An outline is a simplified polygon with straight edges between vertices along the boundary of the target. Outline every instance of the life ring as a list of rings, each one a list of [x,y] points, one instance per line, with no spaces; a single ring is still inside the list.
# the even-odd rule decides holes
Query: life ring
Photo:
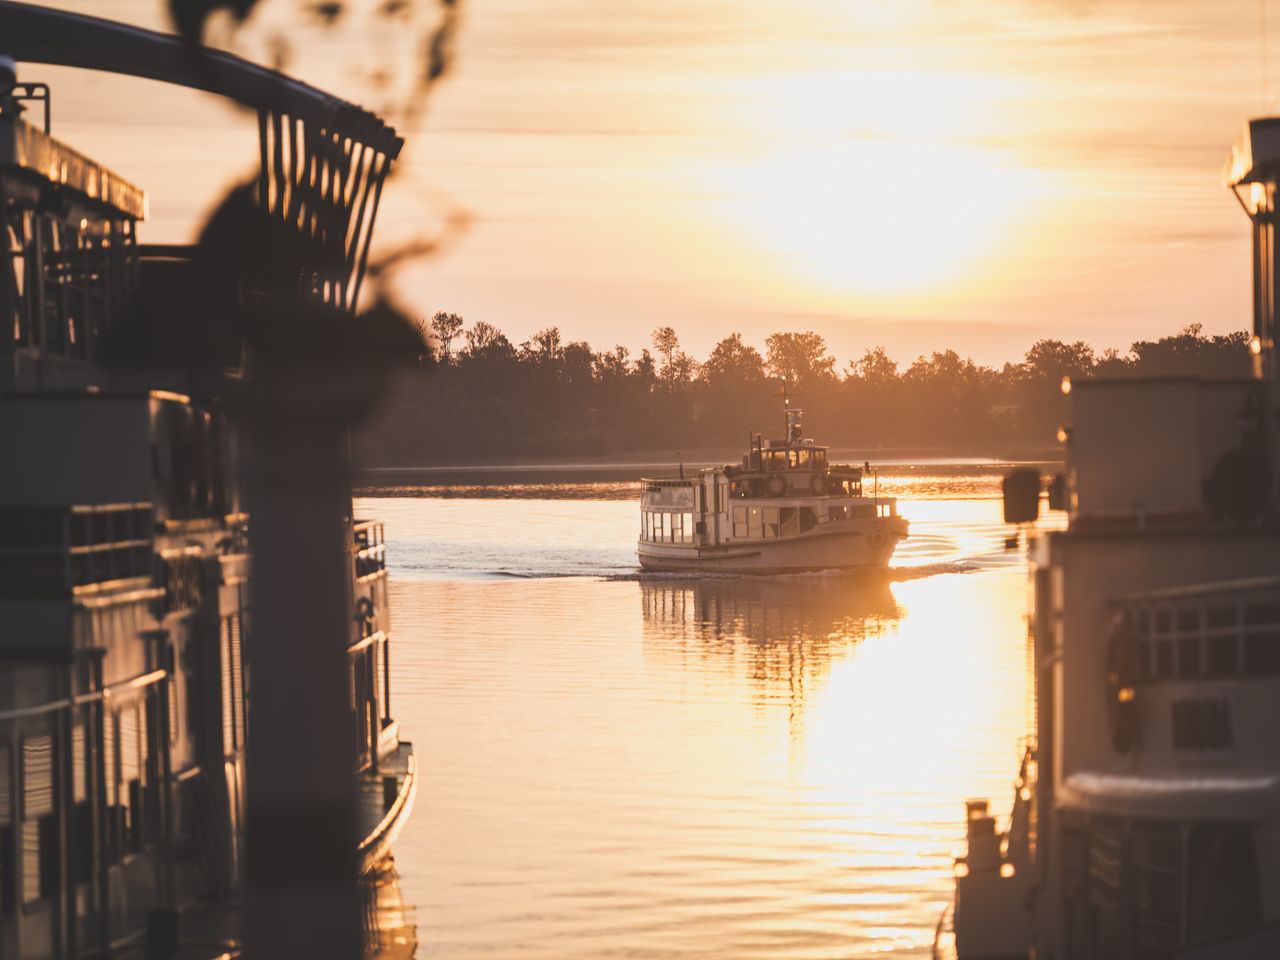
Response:
[[[814,475],[811,480],[811,489],[815,495],[821,496],[827,492],[827,488],[825,480],[821,475]]]
[[[884,546],[886,539],[884,533],[878,530],[872,532],[869,537],[869,543],[873,549],[878,549]]]
[[[786,493],[787,485],[782,476],[774,475],[768,478],[765,485],[765,489],[767,494],[772,497],[780,497]]]

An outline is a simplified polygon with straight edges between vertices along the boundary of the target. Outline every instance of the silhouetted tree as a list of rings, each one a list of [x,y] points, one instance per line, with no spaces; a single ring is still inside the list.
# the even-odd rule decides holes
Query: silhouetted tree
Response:
[[[463,319],[459,314],[440,311],[434,315],[431,322],[431,329],[440,344],[440,358],[442,363],[449,364],[452,360],[451,344],[459,335],[462,331],[464,323]]]
[[[413,463],[439,458],[481,458],[652,450],[734,449],[744,443],[748,429],[780,436],[781,416],[777,375],[789,377],[791,393],[806,411],[806,433],[833,444],[868,448],[1006,449],[1015,445],[1049,447],[1067,412],[1061,377],[1197,373],[1210,376],[1241,376],[1249,371],[1248,337],[1242,333],[1205,338],[1195,326],[1173,336],[1134,344],[1126,355],[1112,349],[1098,354],[1086,343],[1042,339],[1031,345],[1022,359],[993,369],[947,349],[920,356],[903,371],[881,346],[869,347],[839,375],[823,338],[811,332],[774,334],[767,339],[767,358],[735,332],[718,342],[700,366],[682,350],[674,328],[658,327],[653,334],[654,351],[644,350],[634,360],[625,346],[597,353],[584,341],[565,342],[556,326],[540,330],[516,348],[496,326],[479,320],[464,331],[465,349],[449,349],[451,364],[423,365],[402,381],[381,426],[369,433],[364,448],[388,463]],[[431,324],[444,355],[446,337],[456,340],[463,321],[454,314],[438,314]]]
[[[835,358],[829,354],[824,338],[810,330],[802,333],[788,332],[771,334],[766,340],[767,366],[772,374],[804,389],[820,381],[835,379]]]

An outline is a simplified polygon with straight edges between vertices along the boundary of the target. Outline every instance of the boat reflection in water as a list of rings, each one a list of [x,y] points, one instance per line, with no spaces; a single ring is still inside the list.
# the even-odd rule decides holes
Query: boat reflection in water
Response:
[[[418,943],[415,911],[413,906],[404,901],[394,860],[388,857],[361,880],[365,914],[363,927],[365,936],[364,957],[380,960],[411,960],[416,954]]]
[[[473,960],[586,960],[615,955],[785,960],[926,956],[952,883],[952,853],[938,838],[955,836],[955,812],[969,796],[993,795],[1003,802],[1018,737],[1026,729],[1025,570],[1021,554],[1004,550],[999,501],[961,498],[910,502],[912,533],[894,563],[956,571],[904,580],[822,575],[700,579],[621,572],[615,580],[565,575],[595,560],[626,565],[636,517],[630,501],[385,498],[356,504],[385,518],[399,539],[390,555],[396,637],[392,700],[401,723],[413,732],[421,769],[449,772],[422,778],[416,812],[394,850],[406,898],[418,908],[423,951]],[[445,582],[426,562],[428,549],[456,563]],[[479,569],[522,573],[480,576]]]
[[[882,571],[869,571],[854,577],[788,578],[723,578],[641,581],[641,598],[647,635],[659,632],[665,649],[671,650],[671,641],[683,640],[695,646],[687,648],[692,655],[706,655],[705,643],[728,648],[758,665],[762,676],[775,677],[777,667],[808,655],[824,666],[843,651],[850,651],[868,634],[879,635],[887,622],[896,620],[901,613],[890,588],[890,577]]]

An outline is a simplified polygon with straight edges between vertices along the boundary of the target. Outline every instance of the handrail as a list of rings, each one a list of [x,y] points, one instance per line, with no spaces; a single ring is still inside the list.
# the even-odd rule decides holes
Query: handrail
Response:
[[[153,685],[167,678],[169,672],[163,668],[104,687],[100,690],[29,707],[0,712],[0,722],[38,716],[64,709],[69,709],[104,700],[138,689]]]

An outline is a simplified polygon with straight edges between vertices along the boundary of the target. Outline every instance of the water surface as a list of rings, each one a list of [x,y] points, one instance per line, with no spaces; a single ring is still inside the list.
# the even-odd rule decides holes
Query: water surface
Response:
[[[1022,552],[1006,550],[993,476],[906,475],[881,481],[900,496],[913,528],[887,576],[653,577],[638,574],[633,553],[638,513],[631,484],[500,485],[361,499],[357,510],[386,520],[393,580],[393,710],[415,745],[422,776],[417,806],[395,849],[404,900],[416,909],[418,958],[799,957],[928,956],[934,925],[947,897],[966,796],[992,796],[996,813],[1004,813],[1028,716]]]

